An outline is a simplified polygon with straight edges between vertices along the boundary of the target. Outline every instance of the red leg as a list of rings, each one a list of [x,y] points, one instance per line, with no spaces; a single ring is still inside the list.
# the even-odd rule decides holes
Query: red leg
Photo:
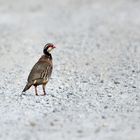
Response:
[[[47,95],[46,94],[45,88],[46,84],[44,84],[42,85],[43,89],[43,94],[44,92],[43,96]]]
[[[35,86],[35,95],[38,96],[37,90],[37,86]]]

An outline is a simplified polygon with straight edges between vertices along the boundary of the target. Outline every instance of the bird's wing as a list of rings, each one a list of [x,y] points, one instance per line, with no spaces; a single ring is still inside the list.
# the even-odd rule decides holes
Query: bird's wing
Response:
[[[52,65],[49,63],[42,61],[38,61],[33,67],[28,77],[28,82],[32,83],[34,80],[40,79],[44,79],[46,75],[47,80],[48,79],[49,79],[51,75],[52,71]]]

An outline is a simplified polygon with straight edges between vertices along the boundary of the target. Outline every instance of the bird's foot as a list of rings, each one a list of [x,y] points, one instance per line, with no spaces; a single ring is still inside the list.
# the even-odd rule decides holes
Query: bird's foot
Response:
[[[43,93],[45,94],[41,94],[41,96],[45,96],[46,94],[46,92]]]

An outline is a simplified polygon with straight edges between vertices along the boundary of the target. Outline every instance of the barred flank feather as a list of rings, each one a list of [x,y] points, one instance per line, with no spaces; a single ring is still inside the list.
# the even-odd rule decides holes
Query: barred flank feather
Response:
[[[28,90],[32,85],[29,83],[27,83],[27,84],[23,90],[22,92],[24,92]]]

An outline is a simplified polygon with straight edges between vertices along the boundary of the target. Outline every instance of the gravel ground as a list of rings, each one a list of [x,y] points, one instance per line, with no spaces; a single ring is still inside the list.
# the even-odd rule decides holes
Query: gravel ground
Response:
[[[56,140],[140,140],[140,50],[140,0],[60,0],[55,1],[49,0],[0,0],[0,80],[0,140]],[[31,68],[41,55],[43,47],[48,42],[52,42],[58,47],[52,52],[54,63],[54,69],[52,77],[46,89],[48,95],[44,97],[35,97],[33,87],[24,96],[20,97],[21,92],[26,84],[26,80]],[[39,87],[39,93],[43,92]]]

